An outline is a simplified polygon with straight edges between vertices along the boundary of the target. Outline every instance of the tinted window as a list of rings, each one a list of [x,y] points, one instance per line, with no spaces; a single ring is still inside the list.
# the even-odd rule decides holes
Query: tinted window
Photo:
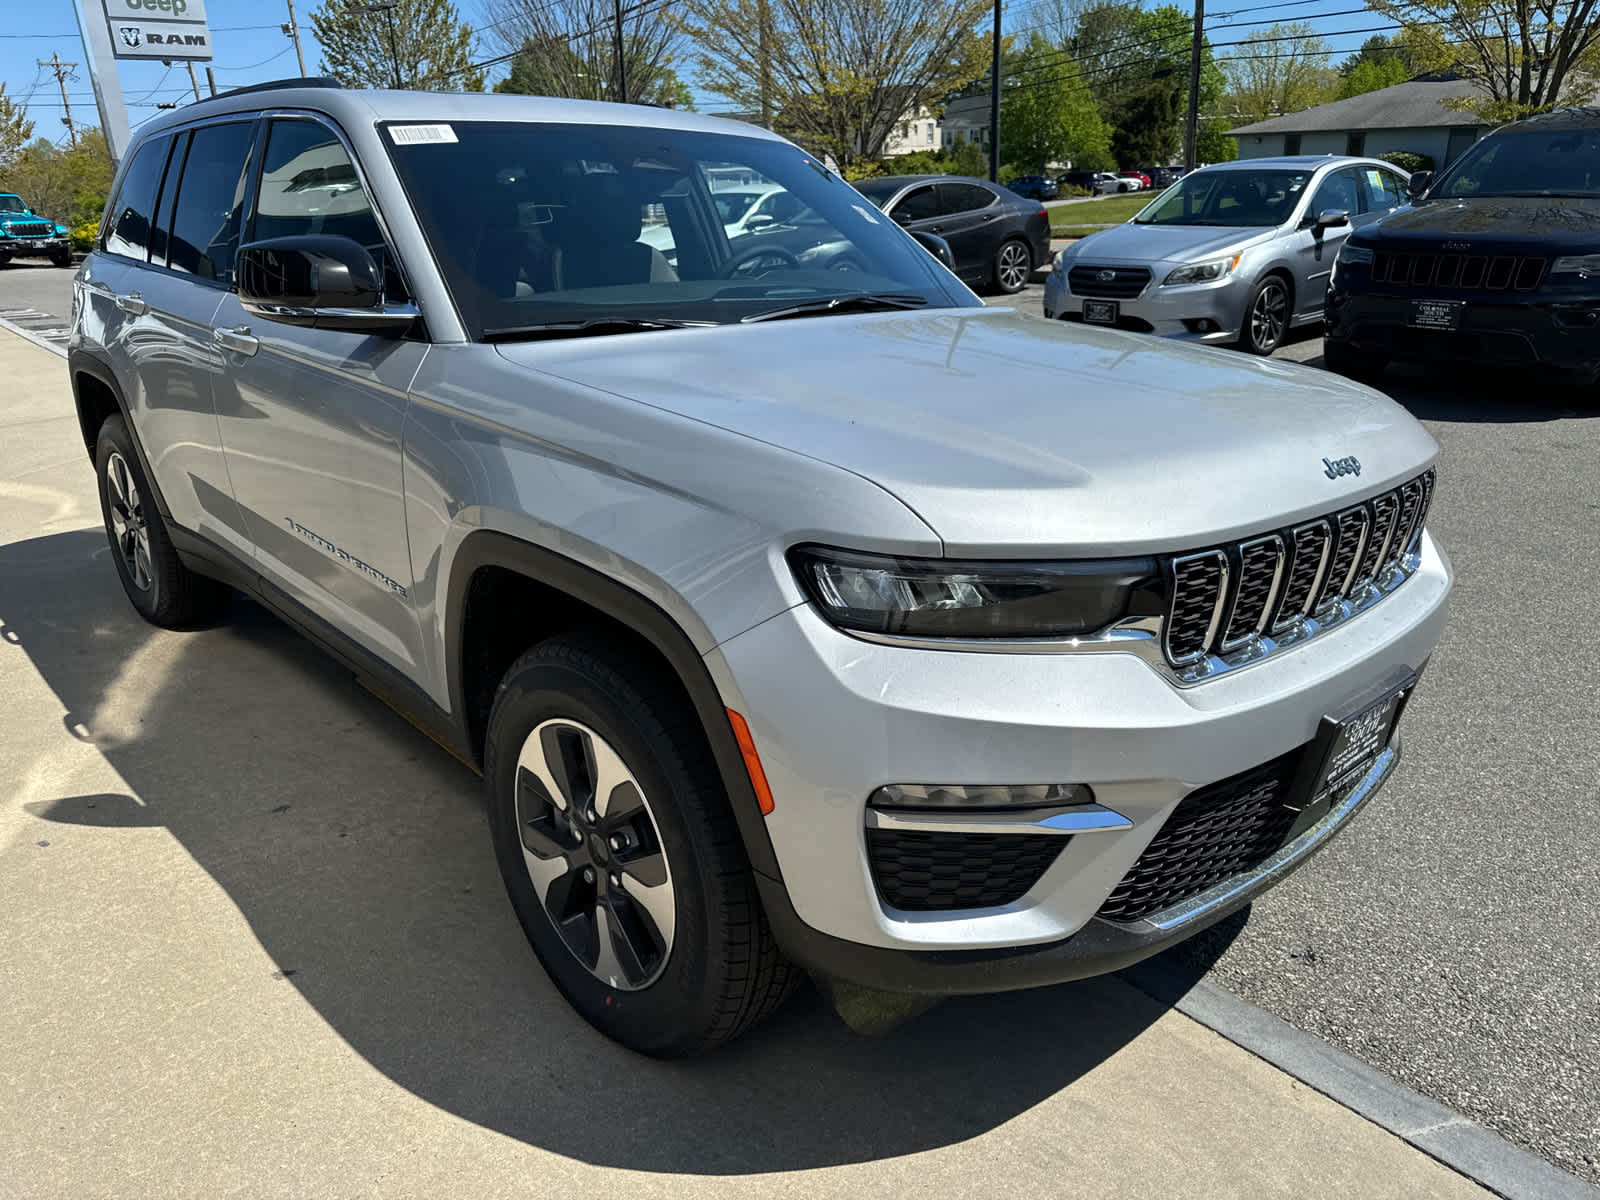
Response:
[[[940,184],[941,201],[940,206],[942,214],[953,214],[967,212],[986,208],[994,202],[995,195],[980,186],[962,183]]]
[[[160,137],[144,143],[135,154],[126,172],[115,201],[104,247],[108,252],[140,259],[145,259],[150,236],[151,216],[155,206],[158,187],[171,141],[170,137]]]
[[[307,235],[347,236],[367,249],[384,271],[386,299],[393,301],[407,299],[407,291],[382,236],[376,217],[354,164],[335,133],[320,122],[287,119],[272,121],[267,136],[250,240]]]
[[[1535,128],[1520,132],[1496,134],[1477,143],[1456,162],[1430,196],[1434,198],[1509,195],[1600,196],[1600,128],[1581,129]]]
[[[253,138],[253,123],[242,122],[203,127],[193,132],[177,190],[168,249],[168,264],[171,268],[229,284],[233,283],[234,261],[239,242],[241,216],[247,176],[246,168]]]
[[[910,191],[895,205],[893,214],[897,219],[905,221],[916,221],[933,218],[941,214],[934,187],[929,184]]]
[[[1357,176],[1357,169],[1347,168],[1330,173],[1320,184],[1306,213],[1306,218],[1314,218],[1328,210],[1341,210],[1352,216],[1362,213],[1361,186]]]

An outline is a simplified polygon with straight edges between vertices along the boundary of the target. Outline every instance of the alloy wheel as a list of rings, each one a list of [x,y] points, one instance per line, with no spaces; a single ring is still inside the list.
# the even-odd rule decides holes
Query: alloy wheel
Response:
[[[120,453],[112,452],[108,458],[106,468],[110,520],[114,540],[130,579],[138,591],[149,591],[154,583],[149,532],[140,496],[125,460]]]
[[[671,953],[675,927],[675,900],[670,870],[645,793],[617,751],[596,731],[576,721],[557,717],[537,725],[526,738],[518,758],[515,785],[515,809],[525,865],[542,907],[567,948],[592,974],[609,986],[624,991],[640,990],[658,979]]]
[[[1021,289],[1026,284],[1030,266],[1029,252],[1018,242],[1008,242],[1001,248],[998,263],[998,272],[1001,285],[1005,290],[1013,292]]]
[[[1283,285],[1275,280],[1269,280],[1257,295],[1251,314],[1251,335],[1254,346],[1261,353],[1269,353],[1276,348],[1283,336],[1287,325],[1288,297]]]

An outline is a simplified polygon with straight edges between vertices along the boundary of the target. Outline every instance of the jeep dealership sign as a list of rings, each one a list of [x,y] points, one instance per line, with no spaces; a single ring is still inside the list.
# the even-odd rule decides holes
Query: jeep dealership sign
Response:
[[[119,59],[210,60],[213,56],[210,33],[206,20],[204,0],[103,0],[113,53]]]

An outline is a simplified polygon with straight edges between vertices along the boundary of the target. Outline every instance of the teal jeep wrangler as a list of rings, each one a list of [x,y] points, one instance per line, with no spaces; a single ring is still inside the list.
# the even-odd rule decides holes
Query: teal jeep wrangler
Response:
[[[47,256],[58,268],[71,266],[71,248],[67,227],[35,215],[18,194],[0,193],[0,267],[19,256]]]

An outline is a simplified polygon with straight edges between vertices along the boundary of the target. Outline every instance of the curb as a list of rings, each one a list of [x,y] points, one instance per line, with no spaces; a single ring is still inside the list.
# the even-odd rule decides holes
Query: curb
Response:
[[[1205,979],[1191,984],[1178,967],[1154,958],[1118,972],[1124,980],[1389,1132],[1460,1174],[1508,1200],[1600,1200],[1600,1191],[1452,1110],[1409,1089],[1349,1055]]]
[[[0,318],[0,327],[64,359],[67,355],[66,348],[51,341],[5,318]]]

